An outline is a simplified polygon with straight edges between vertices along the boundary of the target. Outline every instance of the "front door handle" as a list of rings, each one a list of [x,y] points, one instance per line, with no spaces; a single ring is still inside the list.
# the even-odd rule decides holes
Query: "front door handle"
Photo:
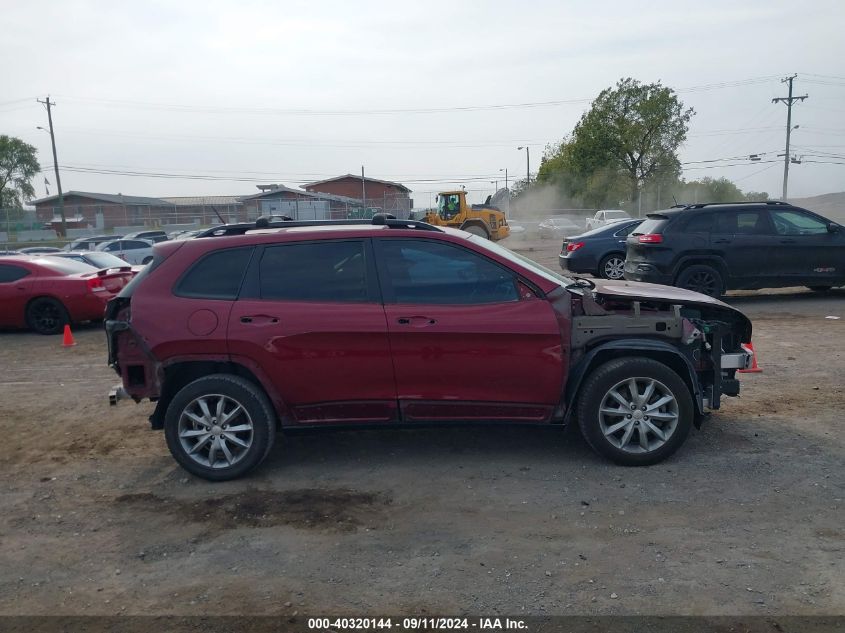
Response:
[[[713,244],[728,244],[732,242],[732,240],[724,239],[716,239],[718,240],[713,240]]]
[[[794,239],[784,239],[780,240],[781,245],[782,244],[791,244],[796,243],[796,240]]]
[[[246,315],[240,317],[240,322],[244,324],[253,324],[257,325],[266,324],[275,324],[279,322],[279,318],[273,316],[267,315]]]

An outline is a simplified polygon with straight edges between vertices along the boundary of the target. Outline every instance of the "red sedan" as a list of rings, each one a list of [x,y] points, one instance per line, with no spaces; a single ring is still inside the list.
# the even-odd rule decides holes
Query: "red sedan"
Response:
[[[76,261],[45,256],[0,256],[0,328],[28,328],[43,334],[55,334],[61,332],[65,324],[76,322],[102,319],[106,303],[117,294],[134,277],[129,265],[119,268],[95,270],[90,266]]]

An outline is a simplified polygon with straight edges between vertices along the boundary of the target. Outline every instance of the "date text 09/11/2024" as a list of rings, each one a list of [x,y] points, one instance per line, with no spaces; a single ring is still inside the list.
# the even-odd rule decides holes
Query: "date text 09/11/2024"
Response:
[[[408,617],[400,619],[388,617],[356,617],[351,618],[308,618],[307,625],[309,630],[343,629],[350,630],[377,630],[394,629],[411,631],[416,630],[525,630],[527,626],[524,620],[518,619],[494,617],[460,618],[438,617]]]

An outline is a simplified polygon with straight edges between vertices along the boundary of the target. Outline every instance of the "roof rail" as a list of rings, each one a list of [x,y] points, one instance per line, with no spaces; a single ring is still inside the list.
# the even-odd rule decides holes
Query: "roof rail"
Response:
[[[203,231],[195,236],[195,238],[232,236],[241,235],[256,229],[328,226],[361,226],[376,225],[399,229],[412,229],[442,232],[442,229],[422,221],[398,219],[389,214],[377,214],[371,219],[329,220],[279,220],[269,221],[265,218],[259,218],[256,222],[225,224],[212,227]]]
[[[729,206],[752,205],[786,206],[793,206],[792,204],[784,201],[774,200],[768,200],[764,201],[748,201],[726,202],[718,202],[696,203],[678,206],[685,208],[704,208],[710,206]]]

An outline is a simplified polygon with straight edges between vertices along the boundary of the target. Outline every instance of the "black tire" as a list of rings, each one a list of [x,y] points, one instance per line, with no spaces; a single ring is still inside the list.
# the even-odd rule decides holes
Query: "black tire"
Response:
[[[146,265],[153,261],[153,257],[152,256],[148,256],[142,260],[142,264],[145,265]]]
[[[603,258],[599,264],[598,271],[598,275],[605,279],[614,280],[619,280],[624,279],[624,275],[625,253],[611,253]]]
[[[46,335],[54,335],[62,332],[65,325],[70,324],[70,319],[67,310],[60,301],[49,297],[40,297],[33,300],[27,305],[26,312],[26,322],[29,328],[38,333]]]
[[[655,360],[642,357],[628,357],[609,361],[592,371],[579,390],[576,413],[582,435],[594,451],[618,464],[629,466],[644,466],[658,463],[675,453],[684,442],[692,426],[694,415],[694,406],[690,390],[684,381],[673,369]],[[626,413],[603,415],[602,411],[607,409],[607,403],[617,402],[610,395],[611,390],[628,388],[622,384],[633,378],[638,379],[638,385],[647,385],[649,381],[657,383],[647,402],[655,403],[662,398],[661,394],[671,394],[675,401],[658,407],[650,414],[666,417],[675,415],[674,422],[658,421],[656,417],[649,420],[647,412],[632,410],[630,421]],[[647,428],[647,424],[651,427],[657,426],[660,431],[669,434],[662,440]],[[627,425],[615,431],[615,435],[610,432],[616,422]],[[646,430],[644,442],[648,448],[642,449],[642,429]],[[648,437],[652,433],[654,446],[650,447]],[[674,409],[666,412],[660,410],[664,407]],[[629,410],[620,405],[619,412]],[[645,417],[633,419],[635,413]],[[627,451],[617,444],[628,446]],[[628,444],[623,444],[627,433]],[[646,395],[647,386],[641,395]],[[635,436],[638,445],[633,444]]]
[[[682,288],[705,294],[712,297],[719,298],[724,294],[724,282],[720,273],[714,268],[708,265],[696,264],[683,269],[677,278],[675,285]]]
[[[818,285],[820,286],[808,286],[809,289],[815,292],[826,292],[832,289],[832,286],[822,285]]]
[[[276,416],[273,408],[263,390],[250,381],[232,374],[213,374],[195,380],[184,387],[174,396],[167,409],[164,425],[166,441],[171,454],[184,469],[197,476],[212,481],[224,481],[241,477],[259,465],[269,453],[274,443],[276,434]],[[231,419],[236,422],[230,429],[252,426],[251,431],[226,431],[226,425],[219,425],[216,416],[212,428],[210,444],[201,434],[196,441],[196,458],[190,453],[188,446],[194,437],[180,437],[180,422],[184,433],[208,428],[195,422],[199,398],[226,398],[243,408],[244,413],[238,413]],[[229,461],[227,456],[238,457],[229,465],[217,465],[217,449],[223,454],[222,460]],[[241,448],[231,436],[248,443],[248,448]],[[218,447],[215,451],[215,458],[210,456],[212,446],[216,441]],[[194,414],[194,418],[183,415],[187,412]],[[223,446],[227,446],[229,453],[224,452]]]

